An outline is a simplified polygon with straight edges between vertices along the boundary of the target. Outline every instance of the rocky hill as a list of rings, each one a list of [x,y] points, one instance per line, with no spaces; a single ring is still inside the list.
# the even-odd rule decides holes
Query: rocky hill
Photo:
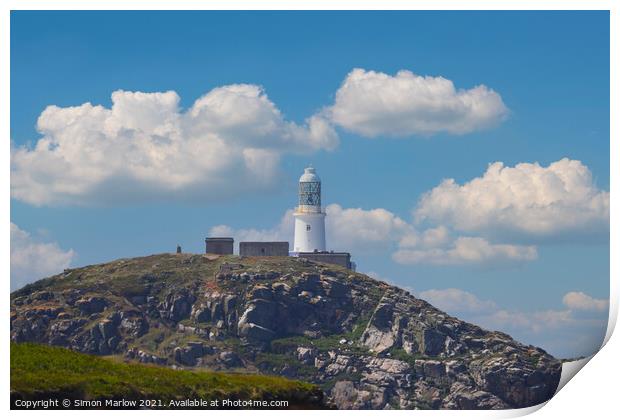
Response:
[[[525,407],[546,401],[555,393],[562,365],[542,349],[518,343],[504,333],[487,331],[452,317],[401,289],[339,267],[286,257],[245,258],[233,256],[162,254],[72,269],[28,286],[11,294],[11,339],[15,342],[35,342],[70,348],[81,352],[100,355],[119,354],[128,360],[193,369],[273,374],[318,384],[337,408],[402,408],[495,409]]]

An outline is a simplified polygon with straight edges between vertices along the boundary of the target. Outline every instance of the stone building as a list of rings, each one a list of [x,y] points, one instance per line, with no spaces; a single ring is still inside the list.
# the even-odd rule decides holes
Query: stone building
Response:
[[[300,252],[295,254],[300,258],[305,258],[309,260],[319,262],[331,264],[339,265],[346,268],[351,270],[355,270],[355,264],[351,261],[351,257],[350,253],[346,252],[335,252]]]
[[[289,242],[239,242],[239,252],[240,256],[289,256]]]
[[[205,239],[206,247],[206,253],[210,254],[227,255],[233,255],[234,239],[229,237],[208,237]]]

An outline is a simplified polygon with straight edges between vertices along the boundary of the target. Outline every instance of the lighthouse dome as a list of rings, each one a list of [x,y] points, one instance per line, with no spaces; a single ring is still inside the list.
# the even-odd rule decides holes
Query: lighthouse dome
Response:
[[[320,178],[316,175],[316,171],[313,167],[309,167],[304,169],[304,174],[300,177],[299,182],[321,182]]]

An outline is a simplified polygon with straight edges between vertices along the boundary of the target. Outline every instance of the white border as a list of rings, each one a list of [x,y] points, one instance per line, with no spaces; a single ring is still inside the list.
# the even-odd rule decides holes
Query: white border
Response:
[[[611,210],[618,209],[618,159],[620,155],[616,117],[618,108],[617,82],[618,64],[617,40],[618,36],[618,8],[613,0],[511,0],[497,1],[429,0],[423,1],[375,0],[301,0],[295,1],[273,0],[256,1],[248,0],[209,1],[191,0],[122,0],[94,0],[87,3],[82,1],[8,0],[0,3],[0,62],[1,76],[0,129],[7,144],[10,131],[9,107],[10,103],[10,10],[255,10],[460,10],[611,10],[610,86],[612,91],[610,107],[610,137],[615,140],[610,144]],[[572,381],[548,403],[546,408],[533,414],[531,418],[613,418],[617,412],[617,384],[620,371],[618,359],[620,347],[617,337],[611,336],[617,320],[619,299],[617,259],[611,258],[610,313],[604,348],[592,358],[578,380]],[[528,414],[541,408],[543,404],[529,409],[501,411],[395,411],[385,412],[357,411],[315,412],[311,411],[231,412],[220,411],[210,414],[185,411],[182,416],[197,416],[214,415],[222,419],[240,416],[288,418],[292,415],[309,418],[317,415],[342,418],[377,417],[387,416],[396,417],[413,416],[450,418],[504,418]],[[10,172],[9,149],[6,143],[1,152],[5,176],[0,177],[4,200],[1,209],[5,222],[0,225],[0,231],[4,239],[1,243],[4,260],[3,269],[6,287],[10,276],[10,236],[9,232],[10,208]],[[9,379],[8,348],[9,326],[5,320],[1,327],[6,341],[2,351],[5,362],[1,366],[3,377],[2,399],[6,410],[9,406]],[[178,412],[116,412],[95,411],[87,413],[89,417],[100,418],[109,416],[163,418],[178,416]],[[29,418],[40,413],[50,418],[81,418],[86,414],[78,411],[36,413],[11,411],[10,416],[17,418]],[[619,225],[612,216],[611,225],[610,251],[612,256],[618,255]],[[9,301],[5,298],[2,302],[6,320],[9,310]]]

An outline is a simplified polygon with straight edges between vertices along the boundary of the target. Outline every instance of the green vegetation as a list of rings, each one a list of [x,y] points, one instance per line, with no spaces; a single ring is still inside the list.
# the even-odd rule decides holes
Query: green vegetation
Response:
[[[196,398],[210,400],[227,398],[234,399],[288,400],[291,407],[311,407],[318,408],[320,392],[319,388],[307,383],[269,376],[175,370],[169,368],[120,362],[95,356],[87,355],[61,348],[28,343],[20,344],[11,343],[11,392],[13,397],[26,398],[54,397],[59,398],[78,398],[92,400],[115,399],[139,399],[143,398],[160,399],[166,402],[172,399]]]
[[[264,370],[275,372],[279,371],[286,366],[294,371],[296,376],[304,380],[312,379],[316,372],[312,366],[305,365],[296,359],[293,355],[289,354],[263,353],[259,353],[256,357],[256,365],[260,366]]]
[[[10,298],[25,297],[40,290],[55,291],[61,291],[69,289],[79,289],[83,291],[90,291],[105,292],[113,289],[117,295],[129,298],[133,296],[144,296],[148,291],[151,295],[165,292],[165,287],[172,286],[176,288],[193,285],[198,281],[211,280],[225,258],[212,260],[201,254],[194,255],[184,254],[159,254],[130,259],[120,259],[104,264],[92,265],[66,271],[55,276],[40,280],[12,293]],[[157,275],[147,274],[153,272]]]
[[[368,354],[367,348],[358,344],[352,333],[345,334],[335,334],[313,339],[300,335],[285,337],[271,341],[271,350],[276,353],[284,353],[293,351],[299,346],[316,348],[318,351],[323,352],[339,349],[343,351],[348,351],[357,354]],[[347,340],[346,343],[340,344],[341,339]]]
[[[414,366],[415,360],[419,358],[411,354],[408,354],[404,349],[400,348],[393,348],[389,350],[392,358],[403,361],[407,363],[412,366]]]
[[[134,342],[134,346],[135,345],[144,350],[154,353],[158,352],[161,345],[168,339],[171,333],[170,329],[160,327],[156,328],[154,327],[150,327],[149,331]]]
[[[321,383],[321,388],[325,391],[332,389],[337,382],[344,381],[359,382],[363,376],[360,372],[352,373],[343,372],[333,377],[329,380],[322,384]]]
[[[368,322],[368,317],[361,317],[351,331],[343,334],[334,334],[312,339],[305,336],[296,335],[282,338],[271,341],[271,350],[277,353],[283,353],[293,351],[300,346],[309,347],[313,347],[322,352],[336,349],[347,350],[352,353],[359,354],[368,354],[368,350],[366,347],[359,345],[359,341]],[[340,344],[341,339],[347,340],[346,344]]]
[[[541,355],[539,354],[533,354],[535,355],[528,354],[527,357],[527,359],[533,367],[539,366],[538,365],[538,364],[541,358]]]

